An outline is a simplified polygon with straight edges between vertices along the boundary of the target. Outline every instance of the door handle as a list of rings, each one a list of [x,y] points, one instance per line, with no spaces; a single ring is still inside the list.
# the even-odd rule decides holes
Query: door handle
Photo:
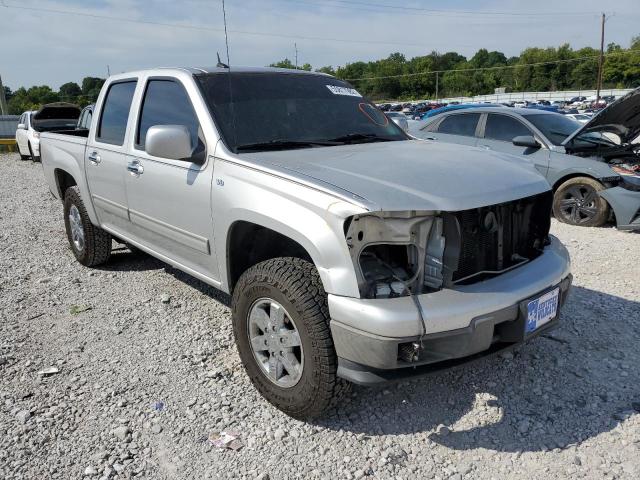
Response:
[[[88,155],[88,158],[93,165],[97,165],[101,162],[101,158],[98,152],[94,151]]]
[[[144,171],[144,169],[140,162],[136,160],[132,161],[127,164],[127,169],[131,174],[136,176],[141,175]]]
[[[478,146],[483,148],[487,150],[490,150],[491,148],[491,147],[487,145],[481,145],[483,144],[479,145]]]

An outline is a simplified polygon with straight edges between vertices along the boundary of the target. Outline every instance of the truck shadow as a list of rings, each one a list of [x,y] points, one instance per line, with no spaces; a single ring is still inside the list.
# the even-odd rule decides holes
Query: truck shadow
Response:
[[[409,434],[422,435],[426,441],[461,450],[480,448],[508,452],[542,451],[574,445],[613,429],[626,418],[640,413],[640,373],[636,367],[640,359],[637,340],[640,333],[640,303],[575,286],[563,312],[562,322],[558,329],[514,350],[512,355],[490,357],[468,366],[418,379],[374,389],[356,387],[352,401],[342,405],[334,414],[317,423],[323,427],[373,436],[387,434],[398,435]],[[441,424],[449,428],[437,428]]]

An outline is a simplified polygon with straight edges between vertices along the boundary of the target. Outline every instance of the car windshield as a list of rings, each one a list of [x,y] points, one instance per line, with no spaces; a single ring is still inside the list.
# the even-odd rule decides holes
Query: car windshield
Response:
[[[552,144],[559,146],[570,135],[580,128],[581,124],[575,120],[566,117],[560,114],[524,114],[523,117],[535,126]]]
[[[197,74],[197,80],[226,145],[233,151],[238,153],[281,149],[307,148],[371,142],[408,140],[408,136],[380,110],[364,98],[349,84],[328,76],[292,73],[268,72]]]

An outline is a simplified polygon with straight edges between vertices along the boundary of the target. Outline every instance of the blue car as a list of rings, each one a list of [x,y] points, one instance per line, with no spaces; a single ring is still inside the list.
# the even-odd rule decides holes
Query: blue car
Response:
[[[502,107],[504,106],[499,104],[485,103],[470,103],[466,104],[462,104],[450,105],[431,110],[427,112],[420,116],[420,121],[437,115],[455,110],[459,110],[463,109],[485,107]]]

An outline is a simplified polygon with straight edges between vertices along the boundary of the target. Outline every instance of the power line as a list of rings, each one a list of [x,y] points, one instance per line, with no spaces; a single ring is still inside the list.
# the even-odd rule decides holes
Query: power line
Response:
[[[31,7],[19,5],[3,4],[4,7],[13,9],[33,11],[66,15],[70,15],[132,23],[192,30],[206,31],[220,33],[224,33],[224,29],[187,24],[180,24],[168,23],[145,20],[139,20],[128,18],[84,12],[38,7]],[[424,44],[387,41],[364,40],[326,37],[308,36],[241,30],[233,30],[229,29],[228,32],[243,35],[292,39],[318,41],[325,41],[345,43],[388,45],[424,48]],[[459,46],[471,47],[473,45],[456,45]]]
[[[433,70],[422,72],[386,76],[366,77],[344,79],[342,80],[350,81],[372,80],[411,77],[423,75],[438,74],[453,72],[465,72],[482,71],[508,69],[539,66],[555,64],[568,63],[586,60],[598,59],[600,55],[594,55],[592,56],[579,57],[571,59],[566,59],[544,62],[488,67],[467,68],[443,70]],[[624,55],[632,53],[640,53],[639,49],[632,49],[622,52],[615,52],[603,54],[606,57]]]
[[[352,0],[330,0],[309,2],[302,0],[284,0],[292,3],[313,4],[317,6],[318,3],[337,7],[362,6],[384,9],[391,9],[400,11],[419,12],[424,12],[430,15],[455,16],[480,15],[503,16],[512,16],[523,17],[542,16],[546,17],[569,16],[573,17],[580,16],[590,16],[599,15],[600,12],[519,12],[493,11],[448,10],[419,7],[402,6],[374,3]],[[331,1],[333,4],[326,3]]]

